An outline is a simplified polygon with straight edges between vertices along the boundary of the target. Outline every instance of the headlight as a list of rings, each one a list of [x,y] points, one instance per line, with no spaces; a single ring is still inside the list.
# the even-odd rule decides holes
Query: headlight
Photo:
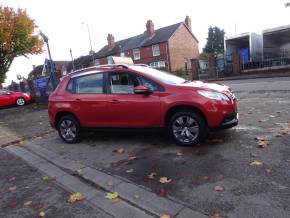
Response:
[[[199,92],[197,93],[205,97],[210,99],[217,100],[229,101],[230,99],[225,95],[221,93],[212,91],[210,91],[200,90],[196,92]]]

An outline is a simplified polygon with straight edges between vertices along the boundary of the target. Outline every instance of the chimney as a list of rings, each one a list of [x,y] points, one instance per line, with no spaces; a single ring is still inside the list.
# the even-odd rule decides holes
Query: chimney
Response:
[[[112,34],[108,34],[107,41],[108,41],[108,45],[109,49],[111,49],[115,47],[115,45],[114,36]]]
[[[154,34],[154,25],[152,21],[153,20],[148,20],[146,24],[146,31],[147,37],[151,38]]]
[[[185,20],[185,24],[188,28],[191,32],[192,31],[191,22],[191,20],[189,16],[186,16]]]

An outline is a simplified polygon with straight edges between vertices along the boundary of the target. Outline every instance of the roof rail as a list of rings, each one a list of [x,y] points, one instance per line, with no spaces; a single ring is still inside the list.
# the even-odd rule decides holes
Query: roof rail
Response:
[[[127,69],[129,68],[128,65],[124,64],[109,64],[105,65],[99,65],[94,67],[101,68],[106,68],[117,67],[121,67]]]
[[[137,66],[150,67],[149,65],[145,64],[135,64],[132,66]]]

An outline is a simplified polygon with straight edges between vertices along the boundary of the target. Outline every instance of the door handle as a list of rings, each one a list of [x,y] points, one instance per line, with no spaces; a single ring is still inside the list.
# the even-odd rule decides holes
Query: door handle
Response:
[[[77,98],[78,99],[74,99],[77,101],[81,101],[81,99]]]
[[[110,103],[115,104],[121,103],[120,102],[120,101],[116,99],[112,99],[110,102]]]

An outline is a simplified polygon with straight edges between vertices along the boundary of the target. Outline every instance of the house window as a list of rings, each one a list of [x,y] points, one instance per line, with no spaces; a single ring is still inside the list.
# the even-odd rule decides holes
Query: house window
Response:
[[[100,60],[99,59],[95,59],[94,62],[95,67],[96,66],[100,65]]]
[[[159,56],[160,55],[159,44],[155,44],[157,45],[152,45],[152,52],[153,56]]]
[[[154,62],[150,63],[150,66],[154,68],[165,68],[166,67],[165,62],[166,61],[156,61],[158,62]]]
[[[133,54],[134,60],[140,60],[141,56],[140,58],[140,50],[138,49],[133,49]]]
[[[107,64],[113,64],[113,60],[112,56],[108,56],[107,59]]]

